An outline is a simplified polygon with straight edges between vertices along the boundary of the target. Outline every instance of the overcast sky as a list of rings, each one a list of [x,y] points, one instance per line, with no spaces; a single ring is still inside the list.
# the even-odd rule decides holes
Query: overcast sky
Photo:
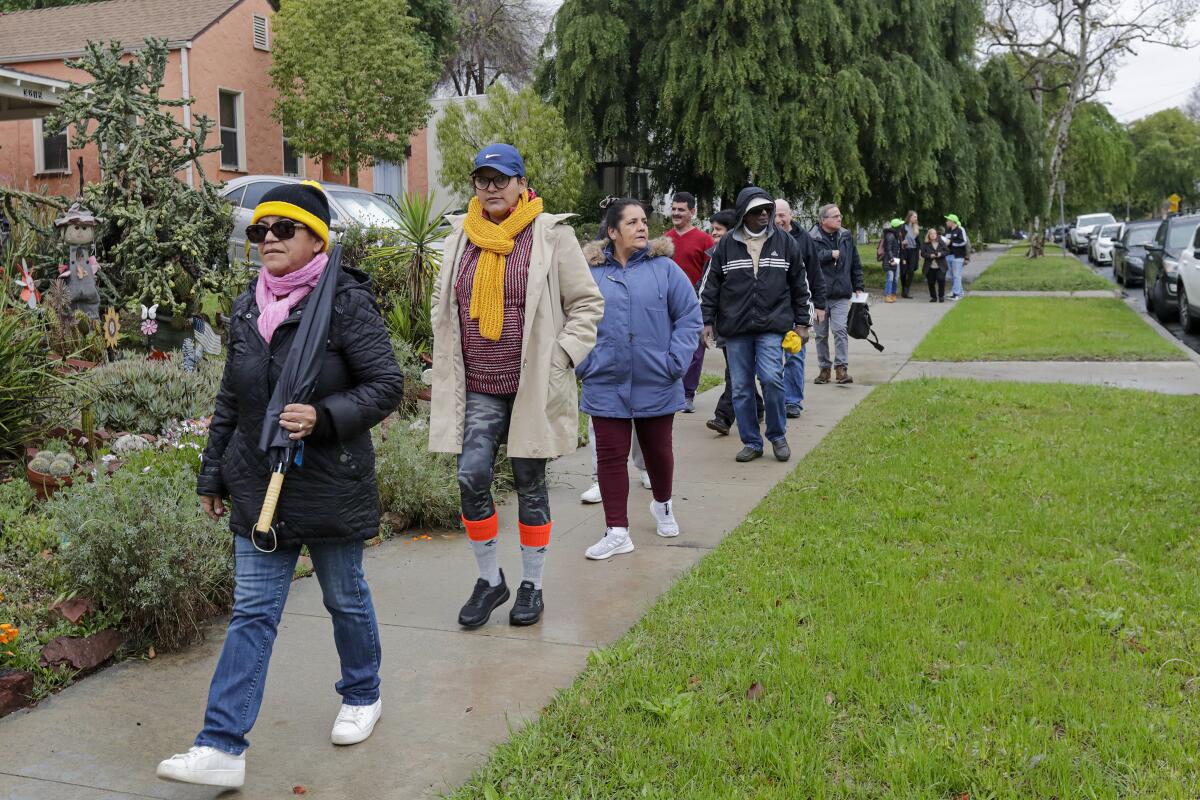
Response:
[[[1186,101],[1188,92],[1200,79],[1200,48],[1180,50],[1162,46],[1143,46],[1137,55],[1127,57],[1116,73],[1117,77],[1110,90],[1102,93],[1099,99],[1108,104],[1110,110],[1119,121],[1129,122],[1162,109],[1181,105]],[[1200,17],[1189,28],[1190,40],[1200,43]]]

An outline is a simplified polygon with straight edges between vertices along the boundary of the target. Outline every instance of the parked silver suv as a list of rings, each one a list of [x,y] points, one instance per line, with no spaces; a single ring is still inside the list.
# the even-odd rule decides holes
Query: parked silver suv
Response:
[[[357,224],[366,227],[400,228],[400,214],[388,200],[362,189],[322,182],[330,202],[331,222],[331,236],[336,241],[349,225]],[[233,205],[234,223],[229,240],[229,256],[232,262],[247,257],[245,229],[251,222],[253,210],[266,192],[280,185],[300,183],[302,178],[271,175],[249,175],[233,179],[226,186],[221,195]],[[256,247],[248,247],[248,256],[255,263],[260,263]]]

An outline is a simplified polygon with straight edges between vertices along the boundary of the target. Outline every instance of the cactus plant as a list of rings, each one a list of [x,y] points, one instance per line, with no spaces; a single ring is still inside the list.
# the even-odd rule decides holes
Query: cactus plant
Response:
[[[40,453],[29,462],[29,468],[38,472],[46,472],[52,462],[48,455]]]
[[[46,471],[49,474],[57,478],[61,478],[69,476],[74,469],[72,464],[64,460],[56,460],[50,464]]]

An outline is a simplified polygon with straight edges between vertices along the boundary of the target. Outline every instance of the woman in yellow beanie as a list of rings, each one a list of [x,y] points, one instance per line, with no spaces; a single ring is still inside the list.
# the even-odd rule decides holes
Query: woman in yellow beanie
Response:
[[[604,304],[567,219],[572,215],[544,213],[542,200],[529,188],[522,157],[510,144],[491,144],[477,154],[471,176],[474,193],[466,214],[449,218],[453,229],[445,244],[443,263],[435,284],[432,305],[434,339],[430,450],[457,454],[462,517],[481,574],[457,621],[468,629],[482,626],[511,595],[498,562],[499,518],[490,492],[495,457],[501,444],[507,445],[519,500],[518,527],[524,575],[508,620],[515,626],[538,623],[543,612],[542,571],[552,525],[545,475],[546,460],[574,451],[577,446],[577,388],[573,368],[591,352]]]

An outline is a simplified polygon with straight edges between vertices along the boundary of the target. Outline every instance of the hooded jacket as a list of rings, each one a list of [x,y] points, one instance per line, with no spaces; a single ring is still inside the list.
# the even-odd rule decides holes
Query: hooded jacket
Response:
[[[766,333],[785,333],[797,326],[810,326],[810,293],[802,248],[791,235],[775,226],[772,214],[768,216],[766,238],[760,256],[757,275],[744,238],[743,222],[750,203],[759,198],[775,203],[765,191],[757,187],[747,187],[738,194],[735,225],[717,244],[700,288],[702,316],[705,325],[714,325],[717,333],[725,338]]]
[[[275,527],[279,546],[371,539],[379,533],[379,502],[370,429],[399,407],[404,385],[382,317],[376,307],[368,276],[356,269],[342,268],[336,288],[328,338],[321,372],[311,403],[317,410],[317,425],[304,441],[303,462],[288,471],[278,506]],[[228,331],[227,357],[197,486],[198,494],[231,498],[230,529],[237,535],[248,536],[259,514],[273,465],[258,445],[266,411],[309,298],[302,300],[267,343],[256,329],[259,315],[253,285],[233,303]]]
[[[884,256],[883,263],[883,268],[886,270],[896,269],[899,267],[892,262],[901,258],[901,234],[899,229],[893,228],[884,229],[882,236],[882,247]]]
[[[595,347],[576,369],[576,375],[582,382],[581,409],[590,415],[626,419],[663,416],[680,411],[684,405],[683,375],[691,361],[702,330],[701,316],[694,289],[686,273],[671,259],[675,247],[667,237],[655,239],[643,250],[633,254],[623,268],[613,255],[611,246],[604,241],[589,242],[583,249],[593,277],[604,298],[604,315],[598,326]]]

